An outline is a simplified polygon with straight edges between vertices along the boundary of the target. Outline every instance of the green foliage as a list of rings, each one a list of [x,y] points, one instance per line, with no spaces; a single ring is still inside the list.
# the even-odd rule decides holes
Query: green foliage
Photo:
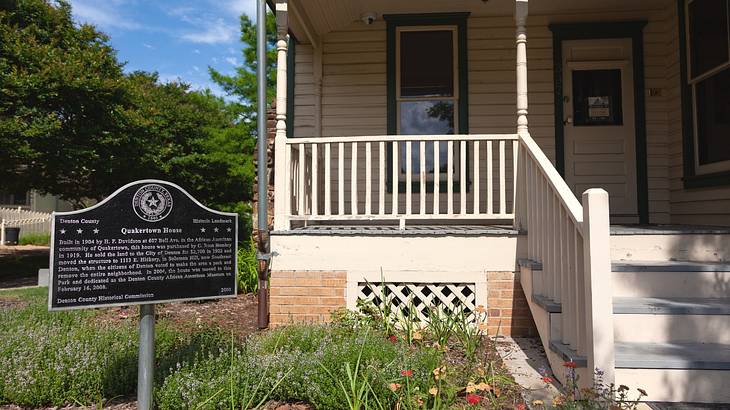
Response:
[[[250,130],[251,135],[257,135],[257,78],[256,74],[257,68],[257,41],[256,24],[245,14],[240,16],[241,42],[245,45],[242,49],[243,57],[243,65],[236,68],[236,73],[232,75],[225,75],[209,67],[211,79],[225,90],[228,95],[238,98],[240,102],[236,107]],[[275,16],[269,12],[266,19],[267,43],[267,104],[273,100],[275,94],[276,72],[276,25]]]
[[[81,207],[85,199],[100,199],[128,181],[145,178],[158,178],[176,182],[208,206],[247,215],[250,211],[248,203],[252,198],[254,141],[250,127],[242,114],[242,104],[229,104],[208,92],[191,91],[187,84],[174,82],[160,84],[156,74],[137,72],[125,75],[107,36],[89,25],[75,25],[69,4],[64,1],[36,0],[7,0],[0,7],[0,144],[4,148],[0,153],[0,177],[7,191],[23,191],[30,189],[59,196]],[[242,235],[250,234],[250,219],[242,216]]]
[[[198,358],[192,362],[184,364],[167,379],[158,393],[158,405],[160,409],[195,408],[222,389],[227,389],[230,374],[236,375],[234,392],[251,391],[253,385],[261,384],[258,395],[270,394],[270,398],[278,400],[305,400],[319,409],[340,409],[349,407],[339,384],[332,380],[342,380],[347,383],[356,377],[368,374],[370,397],[379,397],[385,408],[392,408],[396,398],[387,385],[398,378],[402,369],[413,369],[412,384],[426,390],[431,372],[438,364],[441,355],[433,349],[411,350],[405,345],[391,342],[372,332],[354,333],[341,326],[333,325],[295,325],[253,336],[241,347],[234,348],[232,359],[230,351]],[[231,407],[230,398],[221,395],[220,399],[207,402],[202,408],[214,408]],[[233,406],[240,409],[241,403],[237,398]],[[350,380],[347,372],[350,367]],[[281,380],[283,374],[289,375]]]
[[[487,321],[487,315],[483,306],[479,306],[474,312],[470,314],[463,309],[456,309],[455,313],[453,333],[458,341],[462,349],[467,360],[474,360],[478,349],[481,345],[484,334],[483,328]]]
[[[50,234],[36,233],[30,233],[32,234],[21,235],[19,242],[20,245],[36,245],[45,246],[49,245],[50,241]]]
[[[636,388],[636,393],[632,393],[630,388],[625,385],[606,384],[604,380],[604,372],[599,369],[594,370],[593,381],[593,388],[579,388],[579,378],[575,362],[564,362],[565,376],[566,381],[562,393],[552,399],[551,403],[545,403],[540,400],[533,401],[532,407],[537,409],[594,410],[610,409],[615,410],[636,410],[642,401],[648,396],[646,391],[641,388]],[[553,380],[546,375],[542,379],[547,383]]]
[[[238,291],[242,293],[256,292],[258,289],[258,263],[256,257],[256,245],[253,239],[249,239],[249,240],[240,244],[239,245],[237,259],[238,257],[238,277],[237,281],[238,287]]]
[[[103,398],[132,394],[136,389],[137,366],[137,328],[134,322],[107,324],[97,323],[95,317],[99,311],[85,310],[49,313],[47,309],[47,287],[11,292],[2,292],[2,296],[18,298],[28,306],[0,310],[0,368],[4,369],[0,382],[0,403],[10,403],[29,406],[60,405],[71,403],[91,404]],[[217,349],[216,341],[221,338],[207,333],[186,335],[173,331],[162,323],[156,329],[156,354],[160,368],[157,372],[161,380],[167,374],[166,368],[199,352]]]

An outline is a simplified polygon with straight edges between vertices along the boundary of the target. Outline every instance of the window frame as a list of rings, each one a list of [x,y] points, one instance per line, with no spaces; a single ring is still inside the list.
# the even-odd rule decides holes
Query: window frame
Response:
[[[396,27],[396,37],[395,41],[396,55],[396,128],[397,135],[401,135],[401,103],[413,102],[442,101],[451,101],[454,106],[454,133],[459,129],[459,66],[458,27],[454,25],[419,25],[417,26],[402,26]],[[452,33],[453,96],[433,96],[403,97],[401,83],[401,33],[406,32],[437,32],[440,31],[448,31]],[[407,173],[399,171],[399,184],[405,185],[407,181]],[[454,164],[458,164],[460,160],[460,151],[458,145],[454,150]],[[420,183],[418,172],[412,172],[411,184]],[[426,178],[427,182],[433,184],[434,180],[434,173],[427,173]],[[440,173],[440,183],[447,183],[447,173]],[[455,184],[460,182],[460,177],[456,172],[453,176]],[[405,153],[405,142],[399,148],[398,154]],[[419,149],[418,145],[412,143],[412,149]],[[433,185],[426,190],[433,193]],[[399,165],[403,164],[399,154]],[[439,149],[445,148],[445,143]]]
[[[454,52],[456,56],[455,62],[454,80],[456,84],[454,91],[455,97],[429,97],[428,100],[455,98],[455,108],[454,129],[455,135],[469,134],[468,113],[469,106],[468,100],[467,33],[467,20],[470,12],[454,12],[450,13],[401,14],[385,14],[383,17],[387,24],[386,44],[387,88],[387,135],[398,135],[400,129],[399,120],[400,116],[399,101],[400,94],[399,61],[399,38],[398,33],[405,28],[416,28],[420,27],[436,31],[444,27],[453,26],[456,31]],[[387,147],[387,168],[392,170],[393,158],[393,148],[391,142]],[[392,172],[387,172],[387,193],[393,194],[393,179]],[[420,182],[414,179],[411,183],[411,192],[418,193],[420,189]],[[401,180],[399,175],[398,193],[405,193],[406,185],[405,179]],[[433,177],[426,184],[427,192],[434,193]],[[453,192],[459,192],[460,182],[454,181]],[[447,184],[440,184],[440,193],[447,192]],[[467,173],[467,193],[471,187],[469,173]],[[469,161],[467,152],[467,168]]]
[[[692,68],[692,45],[689,7],[695,0],[679,0],[680,38],[681,53],[685,54],[681,58],[684,72],[681,76],[683,83],[683,120],[689,123],[684,125],[685,173],[685,187],[699,187],[717,185],[730,185],[730,180],[722,184],[722,179],[730,176],[730,160],[719,161],[707,164],[701,164],[699,158],[699,136],[697,88],[700,83],[726,70],[730,70],[730,1],[726,0],[726,16],[729,34],[727,39],[728,53],[728,61],[699,74],[693,77]],[[703,181],[697,177],[710,177]]]

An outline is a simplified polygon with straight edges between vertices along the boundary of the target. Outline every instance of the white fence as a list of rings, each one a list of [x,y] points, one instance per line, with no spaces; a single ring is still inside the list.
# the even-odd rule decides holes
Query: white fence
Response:
[[[20,208],[0,208],[0,244],[5,244],[5,228],[17,227],[21,227],[20,234],[21,237],[31,234],[50,234],[51,228],[51,214],[47,213],[24,210]]]

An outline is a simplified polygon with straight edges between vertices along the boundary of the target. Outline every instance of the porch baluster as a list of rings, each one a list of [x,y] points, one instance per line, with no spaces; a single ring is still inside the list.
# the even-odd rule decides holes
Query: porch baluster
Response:
[[[338,215],[344,215],[345,211],[344,200],[344,186],[345,182],[344,177],[344,143],[340,142],[338,145]]]
[[[494,191],[493,182],[493,158],[492,141],[487,141],[487,164],[486,162],[487,170],[487,208],[486,210],[488,214],[493,214],[493,189]]]
[[[372,177],[372,160],[371,156],[372,154],[371,150],[372,150],[371,142],[366,142],[365,147],[366,160],[365,171],[365,187],[366,185],[365,194],[365,214],[369,216],[372,212],[372,191],[371,193],[372,183],[371,179]]]
[[[379,215],[385,215],[385,185],[386,173],[387,171],[385,165],[385,142],[380,141],[379,144]]]
[[[419,197],[420,215],[426,215],[426,161],[425,154],[426,156],[425,142],[420,140],[419,145],[419,178],[420,184]]]
[[[325,149],[324,182],[325,183],[324,190],[324,212],[326,216],[331,215],[331,153],[331,147],[330,143],[325,143]]]
[[[306,152],[305,144],[298,144],[299,156],[299,160],[298,169],[299,173],[298,182],[298,215],[305,215],[306,211],[305,205],[306,195],[306,180],[305,176],[306,160],[305,158]]]
[[[506,214],[506,189],[505,156],[505,141],[499,141],[499,181],[500,199],[499,197],[500,204],[499,211],[502,215]]]
[[[311,210],[311,214],[315,216],[318,215],[318,193],[319,189],[318,178],[318,144],[314,142],[311,146],[312,163],[311,170]]]
[[[398,215],[399,211],[398,207],[399,187],[399,175],[398,160],[399,156],[398,149],[399,144],[400,143],[396,142],[391,143],[392,147],[392,180],[391,185],[392,207],[392,215]]]
[[[412,211],[412,141],[405,141],[405,147],[406,177],[405,186],[406,200],[406,204],[405,215],[411,215]]]
[[[454,168],[453,159],[453,141],[449,140],[447,144],[447,161],[448,166],[447,171],[447,215],[453,215],[454,211],[453,206],[453,166]]]
[[[440,214],[440,147],[439,141],[434,141],[433,144],[434,181],[433,198],[433,214],[436,215]]]
[[[466,206],[467,204],[467,168],[466,164],[467,158],[467,142],[462,140],[460,143],[460,196],[460,214],[464,216],[467,212]]]
[[[357,155],[357,142],[352,142],[351,145],[351,208],[351,215],[358,215],[358,206],[357,183],[357,164],[358,160]]]
[[[480,160],[479,162],[480,154],[479,156],[480,145],[479,141],[474,141],[473,145],[474,155],[473,168],[473,172],[474,178],[472,186],[473,196],[473,214],[478,215],[480,211]]]

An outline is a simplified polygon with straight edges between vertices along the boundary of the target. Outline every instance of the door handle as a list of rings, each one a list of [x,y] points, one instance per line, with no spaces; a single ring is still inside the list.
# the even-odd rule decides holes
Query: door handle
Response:
[[[566,126],[573,123],[573,120],[571,116],[569,116],[563,121],[563,125]]]

